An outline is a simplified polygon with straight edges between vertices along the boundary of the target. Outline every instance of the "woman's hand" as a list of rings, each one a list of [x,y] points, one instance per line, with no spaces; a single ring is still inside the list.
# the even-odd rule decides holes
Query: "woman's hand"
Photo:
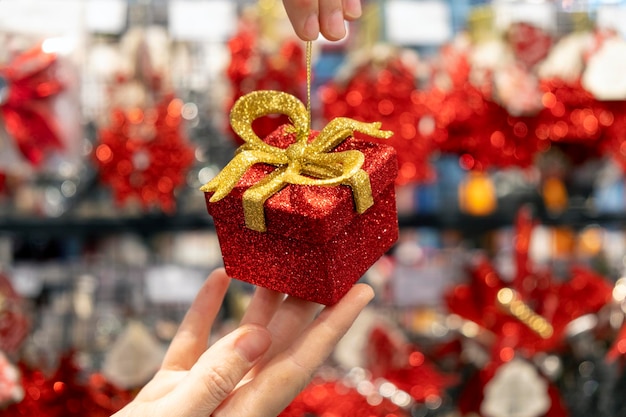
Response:
[[[221,416],[254,417],[273,417],[279,414],[308,383],[316,370],[325,360],[362,310],[373,297],[373,290],[365,284],[357,284],[334,306],[324,308],[319,314],[322,306],[258,287],[238,328],[208,347],[211,327],[219,311],[230,281],[222,268],[211,274],[188,311],[169,347],[160,370],[131,403],[117,413],[114,417],[168,417],[175,416],[196,417]]]
[[[360,0],[282,0],[291,23],[297,35],[303,40],[307,41],[316,39],[320,33],[328,40],[340,40],[346,35],[345,20],[354,20],[360,17],[361,13],[361,5]]]

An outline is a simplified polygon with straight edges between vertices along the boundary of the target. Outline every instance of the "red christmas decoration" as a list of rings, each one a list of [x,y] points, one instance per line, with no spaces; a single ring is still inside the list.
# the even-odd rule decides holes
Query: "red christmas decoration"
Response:
[[[429,182],[436,178],[429,159],[442,132],[436,128],[433,114],[428,107],[430,97],[424,92],[417,89],[415,76],[410,68],[397,56],[393,56],[381,62],[373,58],[355,68],[350,78],[345,81],[333,81],[321,87],[320,94],[323,106],[323,116],[327,121],[337,117],[348,117],[359,121],[378,120],[382,122],[382,127],[395,133],[392,138],[385,140],[387,144],[397,149],[399,172],[395,182],[399,185],[417,182]]]
[[[379,417],[408,417],[409,413],[393,403],[388,399],[377,394],[363,395],[355,387],[338,380],[326,380],[318,378],[305,388],[279,416],[284,417],[298,417],[319,416],[348,417],[358,416]]]
[[[130,402],[133,394],[117,388],[106,382],[97,373],[86,379],[74,362],[74,355],[70,353],[63,356],[56,371],[51,375],[46,375],[43,371],[30,368],[26,364],[21,364],[22,383],[25,395],[23,400],[0,411],[0,417],[67,417],[71,416],[90,417],[108,417]]]
[[[369,341],[366,347],[368,352],[367,359],[367,367],[374,379],[380,378],[392,383],[396,387],[410,395],[413,400],[419,403],[423,403],[443,398],[445,394],[445,390],[458,382],[457,378],[440,372],[427,356],[412,344],[407,342],[403,337],[394,337],[388,326],[376,326],[370,331]]]
[[[210,202],[213,192],[206,192],[207,208],[214,220],[227,273],[233,277],[295,296],[324,304],[335,304],[362,275],[396,241],[398,231],[393,180],[397,172],[395,153],[391,147],[348,139],[328,154],[359,151],[366,157],[362,169],[369,174],[374,205],[361,214],[356,212],[351,188],[346,186],[325,187],[300,185],[288,185],[266,200],[263,207],[267,230],[263,232],[247,227],[242,202],[243,193],[254,185],[267,182],[271,177],[272,167],[261,163],[251,166],[228,195],[220,201]],[[295,137],[288,126],[282,126],[263,141],[282,150],[295,141]]]
[[[253,91],[262,90],[273,90],[285,92],[293,95],[301,100],[305,99],[306,71],[302,42],[290,39],[283,42],[276,52],[265,50],[261,44],[259,31],[254,29],[253,24],[242,27],[228,42],[228,46],[231,58],[226,73],[231,85],[230,99],[226,103],[226,108],[230,109],[239,98]],[[253,128],[260,137],[265,137],[282,125],[289,122],[286,115],[268,115],[254,120]],[[229,133],[234,142],[239,145],[243,143],[241,139],[229,126]]]
[[[396,155],[392,147],[353,140],[352,136],[356,130],[374,137],[389,137],[390,132],[381,131],[379,123],[362,123],[346,118],[333,120],[319,132],[311,131],[309,114],[304,104],[292,95],[275,91],[257,91],[242,97],[231,109],[231,125],[245,142],[222,171],[201,189],[205,192],[208,213],[213,216],[227,273],[233,277],[298,297],[324,304],[335,304],[378,258],[393,245],[398,235],[394,180],[397,173]],[[252,123],[256,118],[271,113],[287,114],[293,124],[283,126],[264,139],[259,138],[253,130]]]
[[[479,86],[471,80],[472,69],[467,51],[448,46],[442,50],[442,62],[449,64],[436,70],[442,74],[435,74],[434,79],[443,78],[447,80],[441,87],[435,83],[426,93],[428,97],[425,101],[428,108],[428,113],[433,115],[437,131],[444,132],[438,138],[436,145],[438,150],[445,153],[459,155],[461,164],[465,169],[482,171],[492,168],[527,167],[533,164],[535,155],[549,147],[549,143],[540,141],[534,133],[535,118],[531,116],[513,116],[500,104],[494,100],[491,82],[494,74],[487,73],[483,82]]]
[[[94,154],[100,175],[100,181],[112,188],[115,200],[120,205],[133,198],[138,200],[144,208],[157,207],[169,214],[175,210],[175,190],[185,183],[186,174],[194,160],[194,150],[187,142],[184,136],[181,113],[182,101],[167,94],[154,108],[148,109],[137,108],[125,110],[120,108],[112,110],[110,126],[100,129],[99,136],[100,141]]]
[[[538,353],[556,351],[563,346],[567,324],[584,315],[596,313],[610,301],[612,288],[603,277],[583,267],[572,267],[570,280],[558,282],[552,278],[550,271],[540,271],[530,264],[528,253],[534,223],[527,207],[519,211],[516,221],[515,251],[516,273],[510,284],[505,283],[487,260],[482,257],[471,269],[471,283],[456,285],[444,298],[449,311],[479,325],[483,330],[482,342],[490,353],[489,362],[465,383],[459,399],[459,409],[464,413],[479,412],[484,399],[486,387],[495,376],[497,371],[517,357],[531,359]],[[537,378],[544,380],[549,398],[549,407],[543,416],[554,417],[568,416],[561,402],[558,390],[537,372]]]
[[[515,247],[517,272],[511,285],[507,285],[499,276],[497,272],[486,258],[479,259],[471,270],[471,283],[456,285],[444,298],[450,311],[477,324],[493,333],[495,337],[492,348],[494,357],[501,357],[503,351],[509,352],[512,348],[525,356],[530,357],[538,352],[549,351],[558,348],[563,341],[566,326],[573,320],[586,314],[596,313],[610,301],[612,289],[605,278],[581,266],[572,267],[570,280],[559,282],[553,279],[549,271],[534,270],[528,260],[528,244],[532,227],[532,221],[527,210],[523,209],[518,213],[516,245]]]
[[[59,129],[51,108],[51,100],[65,88],[56,71],[57,65],[57,55],[43,51],[40,45],[24,52],[18,54],[5,65],[0,67],[0,114],[5,129],[27,161],[36,167],[41,164],[49,151],[64,148],[59,135]]]

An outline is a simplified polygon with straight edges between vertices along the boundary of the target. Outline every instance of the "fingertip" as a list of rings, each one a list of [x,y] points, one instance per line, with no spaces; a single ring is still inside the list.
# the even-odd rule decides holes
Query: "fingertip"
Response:
[[[360,18],[362,14],[361,0],[344,0],[343,6],[344,10],[344,18],[351,21]]]
[[[307,41],[312,41],[316,40],[319,36],[320,32],[319,19],[317,13],[310,13],[306,18],[303,23],[302,28],[297,34],[302,40]]]
[[[375,294],[374,290],[369,284],[363,283],[356,283],[351,290],[351,291],[356,299],[361,300],[366,304],[370,302],[374,298]]]
[[[205,286],[210,283],[215,283],[225,285],[229,285],[231,278],[227,274],[223,266],[215,269],[210,273],[205,282]]]
[[[234,343],[234,349],[245,359],[249,362],[252,363],[258,360],[269,348],[272,342],[272,338],[271,334],[267,328],[258,324],[249,323],[240,327],[241,334],[238,336]]]
[[[345,25],[344,14],[341,9],[336,9],[322,15],[322,19],[321,23],[322,33],[327,40],[334,41],[342,40],[341,39],[346,36],[346,29]]]

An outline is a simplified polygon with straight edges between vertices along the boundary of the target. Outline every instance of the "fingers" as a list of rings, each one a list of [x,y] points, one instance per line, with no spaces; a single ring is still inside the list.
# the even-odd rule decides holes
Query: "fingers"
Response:
[[[297,35],[305,41],[317,39],[320,33],[326,38],[330,40],[337,40],[341,39],[346,35],[345,20],[353,20],[361,16],[361,5],[360,0],[283,0],[284,5],[288,16]]]
[[[296,339],[307,325],[309,325],[321,307],[319,304],[292,297],[287,297],[283,294],[260,287],[258,286],[241,322],[259,324],[267,327],[272,336],[272,344],[270,348],[247,377],[253,377],[256,373],[256,369],[261,367],[278,353],[282,351]]]
[[[328,357],[339,340],[347,331],[362,310],[373,297],[373,292],[370,286],[358,284],[349,291],[338,304],[324,309],[314,322],[304,330],[300,336],[289,348],[272,359],[257,375],[252,381],[241,387],[237,391],[224,405],[214,412],[214,417],[232,415],[254,415],[260,417],[277,416],[307,384],[315,371]]]
[[[267,350],[271,343],[271,336],[268,330],[261,326],[253,324],[246,324],[219,340],[205,352],[191,369],[187,377],[180,383],[162,406],[162,415],[183,415],[187,417],[205,417],[212,414],[233,390],[237,384]]]
[[[284,351],[289,346],[301,335],[303,331],[312,321],[321,308],[320,304],[315,303],[292,297],[288,297],[267,327],[271,333],[273,342],[271,347],[267,354],[263,358],[262,362],[270,361],[277,353]]]
[[[338,40],[343,38],[346,34],[344,15],[342,0],[319,0],[319,21],[321,33],[329,40]]]
[[[173,370],[189,369],[206,349],[212,325],[220,309],[230,281],[223,268],[219,268],[212,272],[201,288],[185,316],[164,357],[162,369]]]
[[[254,323],[265,326],[269,323],[281,304],[285,297],[285,295],[281,293],[261,287],[257,287],[253,296],[241,320],[240,324]]]
[[[361,0],[343,0],[343,4],[344,16],[346,20],[356,20],[361,16],[362,12]]]

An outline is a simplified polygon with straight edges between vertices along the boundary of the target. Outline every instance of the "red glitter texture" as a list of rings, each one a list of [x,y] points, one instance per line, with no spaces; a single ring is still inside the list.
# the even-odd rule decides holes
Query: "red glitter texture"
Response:
[[[369,175],[375,204],[362,214],[356,213],[351,189],[347,186],[324,187],[289,185],[269,198],[264,204],[267,232],[261,233],[245,227],[241,200],[243,193],[273,170],[271,166],[258,164],[249,169],[230,194],[218,202],[208,203],[212,193],[205,193],[208,212],[213,216],[227,274],[234,278],[311,301],[327,305],[335,304],[367,270],[370,266],[392,246],[398,237],[398,230],[394,181],[397,174],[396,152],[392,147],[364,142],[350,138],[336,148],[337,152],[352,149],[360,150],[366,157],[362,167]],[[294,142],[294,134],[287,134],[283,125],[264,140],[275,146],[285,147]]]

